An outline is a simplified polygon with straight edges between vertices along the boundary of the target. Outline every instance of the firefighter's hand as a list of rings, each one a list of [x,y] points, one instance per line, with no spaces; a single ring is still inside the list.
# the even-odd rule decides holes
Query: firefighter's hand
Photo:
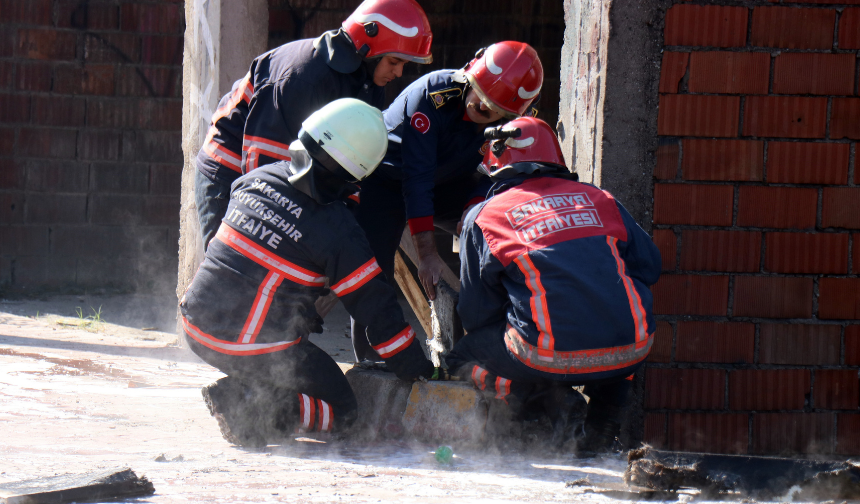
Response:
[[[424,289],[430,300],[435,300],[435,286],[441,277],[444,264],[437,251],[435,237],[432,230],[423,232],[417,233],[412,236],[418,257],[418,276]]]
[[[436,300],[435,287],[441,277],[444,263],[438,253],[419,258],[418,275],[424,289],[430,300]]]

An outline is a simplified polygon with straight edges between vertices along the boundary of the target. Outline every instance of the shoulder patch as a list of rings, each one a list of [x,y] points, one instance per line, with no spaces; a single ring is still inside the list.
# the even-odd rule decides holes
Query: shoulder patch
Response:
[[[423,134],[426,134],[430,127],[430,120],[424,113],[416,111],[411,117],[410,125],[415,129]]]
[[[429,95],[434,105],[437,109],[441,107],[450,100],[462,96],[463,90],[458,87],[453,87],[431,92]]]

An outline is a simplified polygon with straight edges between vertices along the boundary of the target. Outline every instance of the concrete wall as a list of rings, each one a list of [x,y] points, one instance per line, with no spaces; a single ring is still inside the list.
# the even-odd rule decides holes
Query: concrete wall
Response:
[[[184,19],[181,2],[166,0],[139,1],[113,0],[5,0],[0,3],[0,233],[0,292],[107,287],[154,289],[173,283],[169,272],[175,270],[180,169],[179,137],[181,101],[180,80]]]
[[[659,143],[654,179],[654,236],[663,254],[664,275],[653,290],[658,317],[657,339],[646,374],[645,439],[653,445],[672,449],[722,452],[860,454],[860,277],[860,248],[856,242],[860,225],[860,180],[856,166],[856,145],[860,135],[857,58],[860,41],[860,8],[817,2],[814,7],[799,7],[790,2],[718,2],[705,5],[676,2],[666,11],[658,125]]]

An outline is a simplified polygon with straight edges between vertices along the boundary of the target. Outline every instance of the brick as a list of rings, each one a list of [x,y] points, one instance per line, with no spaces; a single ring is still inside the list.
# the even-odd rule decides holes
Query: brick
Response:
[[[775,57],[773,92],[779,94],[852,95],[854,90],[855,56],[850,54],[783,53]]]
[[[402,419],[405,433],[411,437],[426,442],[451,439],[463,442],[476,442],[483,438],[487,415],[487,406],[479,391],[465,383],[436,381],[434,382],[417,382],[413,384]]]
[[[759,454],[786,455],[804,453],[826,454],[832,452],[834,429],[833,415],[829,413],[761,413],[753,415],[752,438],[753,452]]]
[[[61,66],[56,69],[56,92],[61,94],[110,95],[114,94],[114,73],[115,67],[110,65],[76,65],[72,66]]]
[[[87,193],[89,184],[89,165],[85,163],[71,162],[67,160],[57,161],[43,160],[30,160],[26,163],[27,177],[27,187],[28,191],[42,192]]]
[[[23,91],[29,91],[46,92],[51,91],[53,80],[53,69],[50,63],[22,63],[17,65],[17,71],[15,76],[16,82],[16,89]]]
[[[731,225],[732,219],[734,187],[726,185],[659,184],[654,185],[654,222],[658,224],[678,224],[726,226]]]
[[[720,409],[724,408],[725,384],[726,372],[722,370],[710,369],[664,369],[648,367],[645,374],[645,409]]]
[[[42,193],[32,193],[27,195],[26,206],[26,222],[41,224],[78,224],[86,222],[87,202],[87,195],[73,195]]]
[[[668,418],[668,450],[719,453],[746,453],[749,442],[749,415],[734,413],[729,414],[709,413],[669,413]]]
[[[832,101],[830,127],[830,137],[833,139],[848,138],[855,139],[860,139],[860,104],[860,98],[833,98]]]
[[[673,95],[661,95],[659,99],[658,122],[658,134],[672,136],[730,137],[737,136],[738,131],[740,98],[731,96]]]
[[[819,273],[844,274],[848,273],[848,247],[849,239],[848,234],[824,233],[767,233],[765,267],[766,271],[781,273]]]
[[[664,44],[668,46],[738,47],[746,45],[748,14],[748,8],[740,7],[685,5],[674,5],[667,11],[665,19]]]
[[[653,313],[662,314],[726,316],[727,311],[729,276],[680,275],[664,274],[652,289],[654,296]]]
[[[9,94],[0,94],[0,116],[5,124],[20,122],[28,122],[30,117],[30,97],[26,96]]]
[[[102,257],[139,259],[154,249],[156,245],[165,242],[166,231],[141,227],[131,229],[125,226],[90,226],[79,227],[59,227],[53,231],[51,238],[51,254],[64,254],[74,257]]]
[[[370,440],[384,439],[391,436],[403,433],[402,416],[412,389],[411,385],[400,380],[391,378],[390,373],[366,370],[355,367],[345,373],[346,378],[356,395],[357,403],[357,422],[352,428],[361,436]]]
[[[813,278],[797,277],[755,277],[739,276],[734,279],[734,293],[733,316],[737,317],[792,318],[810,318],[812,314]]]
[[[849,325],[845,327],[845,364],[851,366],[856,366],[860,365],[860,325]]]
[[[847,188],[843,187],[833,188],[829,187],[823,189],[822,221],[821,222],[822,227],[830,227],[860,229],[860,188]]]
[[[22,163],[17,162],[13,159],[0,159],[0,189],[23,189],[25,180],[24,167]]]
[[[49,237],[48,227],[42,226],[0,226],[0,255],[15,256],[22,256],[45,255],[48,253]]]
[[[110,130],[86,129],[81,131],[79,135],[78,153],[79,159],[90,160],[118,160],[119,154],[121,136],[119,132]]]
[[[124,160],[139,162],[155,162],[182,163],[183,159],[181,147],[181,134],[172,132],[130,131],[125,131],[123,137],[122,156]]]
[[[842,11],[839,22],[838,35],[838,45],[839,49],[860,49],[860,8],[847,8]]]
[[[37,25],[52,25],[52,0],[30,0],[26,1],[14,0],[2,0],[0,3],[0,11],[3,15],[3,22],[12,24]]]
[[[57,288],[68,287],[74,284],[76,273],[75,260],[62,256],[33,256],[16,258],[14,269],[16,286],[23,289],[32,288]]]
[[[756,272],[760,270],[761,241],[761,232],[709,230],[685,230],[682,232],[680,270],[686,270],[732,272]]]
[[[181,181],[182,165],[176,164],[158,164],[152,166],[150,170],[150,180],[149,182],[150,192],[154,194],[171,195],[176,195],[180,194],[181,188]]]
[[[671,362],[673,340],[673,330],[670,324],[664,321],[658,321],[654,336],[654,342],[648,357],[648,362]]]
[[[14,151],[15,135],[15,130],[11,128],[6,128],[0,127],[0,156],[8,156],[12,155]]]
[[[164,65],[181,65],[183,57],[184,40],[182,36],[142,36],[141,62],[145,64]]]
[[[77,35],[72,32],[44,29],[20,29],[18,33],[18,47],[17,56],[30,59],[49,60],[73,60],[76,56]]]
[[[0,193],[0,222],[6,224],[23,223],[24,209],[24,198],[23,194],[17,193]]]
[[[181,131],[182,121],[182,100],[159,100],[149,99],[141,102],[141,107],[139,119],[139,129],[151,129],[169,131]]]
[[[766,53],[738,52],[697,52],[692,53],[690,60],[690,77],[688,83],[689,92],[694,93],[755,94],[768,94],[770,67],[770,55]]]
[[[145,197],[142,225],[163,226],[179,226],[180,200],[179,196],[156,196],[154,195]]]
[[[774,6],[763,6],[753,8],[751,40],[752,46],[771,47],[790,49],[830,49],[833,44],[836,11],[829,9],[811,9]]]
[[[808,184],[836,184],[843,185],[847,184],[850,150],[850,144],[795,142],[782,142],[770,141],[768,145],[768,158],[767,175],[769,183]]]
[[[183,23],[183,12],[179,5],[159,4],[137,4],[127,3],[122,5],[121,26],[122,31],[127,32],[154,33],[180,33]]]
[[[100,34],[86,37],[84,45],[84,59],[86,63],[118,63],[131,64],[138,63],[140,59],[141,44],[139,36],[133,34],[119,33],[102,33]]]
[[[124,129],[138,128],[141,121],[140,116],[142,105],[141,100],[121,99],[91,99],[87,101],[87,125],[93,127],[100,127]]]
[[[837,415],[837,431],[836,454],[855,455],[860,452],[860,414],[848,414],[842,413]]]
[[[75,157],[77,137],[77,132],[73,130],[24,128],[20,130],[17,147],[18,155],[43,158],[61,158],[70,159]]]
[[[664,413],[646,413],[644,417],[644,427],[643,442],[646,443],[656,449],[664,449],[668,446],[667,435],[667,415]]]
[[[91,257],[79,257],[77,261],[76,285],[80,288],[88,288],[105,287],[117,289],[130,289],[134,287],[137,279],[144,277],[141,271],[141,262],[126,258],[116,259],[109,261],[101,261],[97,258]]]
[[[810,392],[811,386],[811,376],[809,370],[792,369],[781,369],[779,370],[737,370],[729,372],[729,408],[735,410],[799,410],[804,408],[807,396]]]
[[[679,52],[665,51],[662,57],[661,70],[659,88],[659,93],[677,93],[680,81],[687,72],[688,63],[690,58],[690,53],[683,53]]]
[[[677,174],[679,156],[680,150],[678,142],[675,141],[671,143],[659,145],[656,152],[656,164],[654,174],[654,179],[675,179]]]
[[[57,4],[58,14],[58,26],[65,28],[74,28],[87,31],[98,30],[115,30],[119,28],[119,6],[111,3],[94,1],[82,2],[78,0],[59,0]]]
[[[791,365],[835,365],[839,363],[841,331],[840,327],[835,325],[787,324],[761,324],[760,328],[759,355],[759,363],[764,364]]]
[[[853,247],[853,254],[852,267],[851,271],[856,274],[856,273],[860,272],[860,234],[853,234],[853,243],[858,245]]]
[[[11,57],[14,55],[17,44],[17,32],[9,29],[0,30],[0,57]]]
[[[41,125],[52,126],[78,127],[83,125],[85,121],[85,100],[68,97],[42,96],[32,96],[32,123]]]
[[[677,240],[673,231],[669,230],[654,230],[653,235],[653,240],[660,251],[662,268],[663,271],[671,271],[676,269],[676,262]]]
[[[856,410],[860,405],[860,382],[857,370],[837,369],[815,369],[814,400],[814,407],[821,409],[840,409],[845,410],[852,409]]]
[[[755,325],[751,323],[692,321],[683,321],[678,323],[675,361],[680,362],[697,362],[751,364],[754,359],[755,333]]]
[[[116,94],[122,96],[133,96],[170,97],[176,98],[181,97],[181,67],[167,67],[123,66],[117,69],[118,73]]]
[[[799,97],[751,96],[746,99],[744,117],[743,132],[744,136],[795,138],[823,138],[826,132],[827,110],[827,98]]]
[[[764,154],[764,145],[763,141],[684,139],[683,144],[683,150],[682,173],[685,180],[750,181],[761,181],[763,176]]]
[[[4,90],[11,90],[14,84],[14,66],[13,62],[9,61],[0,61],[0,89]]]
[[[142,196],[103,194],[96,194],[92,196],[91,204],[92,208],[91,213],[91,223],[99,225],[139,225],[143,215],[144,201]]]
[[[113,164],[95,163],[93,166],[92,184],[91,189],[99,193],[132,193],[143,194],[148,192],[149,188],[149,173],[148,166],[137,164]]]
[[[819,304],[818,317],[822,319],[860,319],[860,278],[820,278],[819,283]]]
[[[778,187],[741,186],[739,190],[739,202],[737,222],[738,226],[747,226],[771,228],[793,228],[802,229],[813,228],[816,223],[818,194],[817,189]]]

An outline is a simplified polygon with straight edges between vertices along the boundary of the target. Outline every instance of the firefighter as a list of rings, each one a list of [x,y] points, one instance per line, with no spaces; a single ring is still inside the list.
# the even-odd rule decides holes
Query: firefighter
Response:
[[[291,142],[296,141],[303,120],[324,105],[338,98],[354,97],[381,109],[384,103],[384,86],[393,79],[401,76],[404,64],[409,61],[425,64],[432,62],[431,49],[432,34],[426,14],[415,0],[365,0],[344,22],[341,29],[324,33],[319,38],[294,41],[260,55],[251,64],[248,75],[234,84],[232,91],[223,97],[212,119],[208,134],[197,156],[198,171],[195,182],[196,202],[204,249],[216,232],[226,211],[231,185],[239,176],[260,166],[289,158],[287,151]]]
[[[579,456],[588,456],[611,449],[620,432],[621,417],[634,373],[650,352],[655,328],[649,286],[657,282],[662,266],[658,249],[619,202],[596,186],[582,183],[565,166],[556,135],[544,121],[526,116],[486,132],[494,139],[479,169],[494,181],[487,200],[468,212],[460,238],[461,284],[458,311],[467,334],[446,358],[450,371],[523,412],[530,403],[544,409],[554,424],[554,439],[561,445],[575,436],[585,414],[585,401],[572,386],[584,385],[589,400],[584,425],[585,435],[576,437]]]
[[[430,299],[435,299],[435,286],[440,277],[444,263],[437,250],[434,234],[435,226],[457,236],[457,227],[467,207],[481,200],[490,184],[486,177],[482,183],[475,171],[488,146],[482,131],[488,125],[536,111],[531,106],[540,92],[543,79],[543,70],[536,51],[524,42],[504,41],[480,50],[472,61],[461,70],[439,70],[419,78],[404,90],[383,113],[389,133],[389,148],[380,168],[362,184],[361,203],[356,209],[356,218],[365,232],[383,271],[389,279],[393,278],[394,256],[407,222],[419,256],[418,273],[421,282]],[[352,337],[357,360],[377,359],[367,344],[362,327],[353,325]]]
[[[284,153],[292,160],[269,164],[243,176],[234,183],[227,212],[194,279],[180,302],[185,338],[192,351],[228,376],[202,389],[204,397],[226,440],[245,446],[260,446],[298,431],[330,432],[348,427],[356,418],[357,399],[335,361],[307,339],[310,333],[323,331],[313,302],[325,291],[326,279],[349,313],[368,328],[367,336],[389,369],[405,380],[431,376],[433,371],[404,317],[393,288],[385,280],[368,244],[344,200],[358,189],[353,183],[368,176],[382,159],[386,148],[386,132],[380,111],[356,99],[345,98],[326,105],[303,122],[296,141]]]

